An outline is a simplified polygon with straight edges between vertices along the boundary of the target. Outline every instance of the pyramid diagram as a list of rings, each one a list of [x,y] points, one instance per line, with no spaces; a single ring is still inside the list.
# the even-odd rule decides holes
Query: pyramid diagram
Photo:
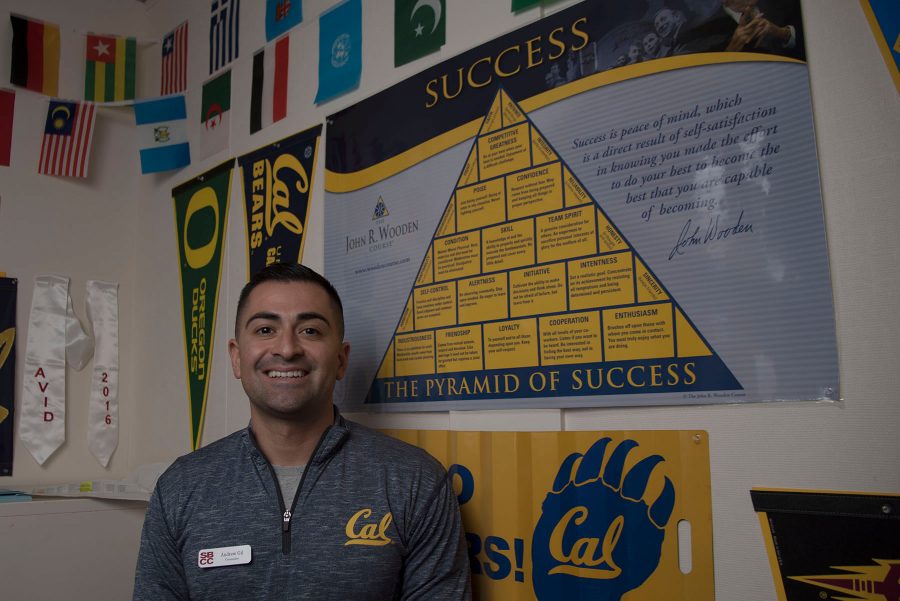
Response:
[[[501,88],[493,99],[428,248],[366,399],[365,403],[582,396],[617,394],[741,390],[740,384],[636,251],[517,104]]]

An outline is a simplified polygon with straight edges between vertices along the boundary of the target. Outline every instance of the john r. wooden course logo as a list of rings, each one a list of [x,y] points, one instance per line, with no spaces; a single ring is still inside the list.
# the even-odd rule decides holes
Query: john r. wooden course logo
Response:
[[[371,253],[391,248],[395,240],[419,231],[419,221],[415,219],[399,222],[395,219],[387,219],[391,214],[383,197],[379,195],[372,212],[373,227],[359,230],[353,234],[345,236],[345,254],[364,249]]]

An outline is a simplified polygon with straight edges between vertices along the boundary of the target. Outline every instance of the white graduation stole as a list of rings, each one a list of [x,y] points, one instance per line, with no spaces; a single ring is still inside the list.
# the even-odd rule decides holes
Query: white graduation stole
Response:
[[[102,466],[106,467],[118,443],[118,318],[117,283],[89,280],[86,285],[86,307],[87,317],[92,326],[94,338],[94,355],[91,394],[89,403],[88,442],[89,449]]]
[[[20,440],[41,466],[65,440],[65,384],[66,362],[76,370],[82,369],[90,359],[93,351],[93,340],[85,334],[74,312],[68,290],[69,280],[66,276],[36,276],[29,322],[23,377],[22,412],[19,425]]]

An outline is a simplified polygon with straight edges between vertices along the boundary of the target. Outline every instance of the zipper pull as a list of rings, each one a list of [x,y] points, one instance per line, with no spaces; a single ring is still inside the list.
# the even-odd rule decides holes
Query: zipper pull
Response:
[[[283,515],[283,524],[282,528],[283,532],[288,532],[290,528],[291,514],[290,510],[286,510]]]

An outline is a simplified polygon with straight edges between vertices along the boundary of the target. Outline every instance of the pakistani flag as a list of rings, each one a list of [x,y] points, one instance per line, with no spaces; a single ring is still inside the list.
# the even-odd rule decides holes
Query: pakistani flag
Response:
[[[543,0],[512,0],[511,7],[512,11],[516,12],[522,10],[541,3]]]
[[[446,25],[445,0],[395,0],[395,67],[405,64],[438,50],[444,45],[446,36]]]
[[[230,108],[231,86],[231,69],[209,80],[203,84],[200,116],[201,120],[201,132],[198,143],[199,147],[198,154],[200,159],[208,157],[228,147],[230,139]]]

